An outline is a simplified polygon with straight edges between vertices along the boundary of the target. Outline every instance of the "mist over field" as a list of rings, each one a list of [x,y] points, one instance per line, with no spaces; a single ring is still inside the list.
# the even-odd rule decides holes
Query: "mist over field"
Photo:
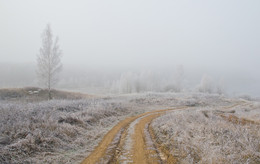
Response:
[[[260,2],[256,0],[248,1],[237,0],[225,1],[172,1],[168,0],[162,2],[154,0],[150,1],[121,1],[117,0],[109,1],[79,1],[75,2],[69,1],[27,1],[0,1],[0,8],[0,37],[0,78],[0,87],[11,87],[38,86],[36,74],[36,57],[39,53],[42,32],[47,23],[51,25],[54,35],[59,37],[60,47],[63,54],[62,58],[63,68],[60,81],[57,85],[58,88],[80,90],[93,93],[106,93],[111,90],[112,84],[119,80],[123,74],[132,73],[139,75],[143,72],[150,72],[155,75],[159,86],[163,88],[167,87],[166,81],[173,84],[176,72],[179,66],[183,66],[184,74],[184,85],[187,90],[196,90],[204,75],[210,76],[215,86],[220,82],[226,93],[231,95],[244,94],[259,96],[260,90],[259,84],[260,80],[259,72],[260,50],[259,46],[260,36],[259,30],[260,24]],[[141,80],[150,80],[145,78]]]
[[[131,0],[127,1],[117,0],[79,0],[75,1],[63,0],[0,0],[0,164],[53,164],[60,163],[64,164],[129,163],[169,163],[173,164],[184,163],[232,164],[236,163],[259,164],[260,160],[260,44],[260,0],[254,0],[195,0]]]
[[[136,68],[126,68],[122,67],[118,68],[97,68],[93,66],[83,66],[85,65],[74,66],[70,64],[65,64],[60,76],[60,80],[56,87],[60,89],[75,91],[80,91],[85,93],[98,94],[108,94],[113,93],[113,83],[119,81],[122,76],[131,73],[140,76],[144,76],[144,73],[153,74],[151,78],[158,81],[158,84],[163,92],[165,87],[175,84],[176,71],[180,65],[153,67],[142,69]],[[222,72],[216,69],[208,68],[207,69],[186,67],[182,65],[184,70],[183,89],[186,91],[196,91],[196,89],[199,85],[204,75],[208,75],[212,78],[213,88],[221,85],[225,94],[232,96],[245,95],[243,94],[259,97],[260,87],[259,89],[260,76],[250,71],[242,70],[238,72],[233,72],[230,70],[223,70]],[[10,62],[6,63],[1,63],[0,68],[1,79],[0,86],[3,88],[24,87],[33,86],[40,86],[36,73],[36,63],[17,63]],[[148,83],[153,83],[147,76],[142,79]]]

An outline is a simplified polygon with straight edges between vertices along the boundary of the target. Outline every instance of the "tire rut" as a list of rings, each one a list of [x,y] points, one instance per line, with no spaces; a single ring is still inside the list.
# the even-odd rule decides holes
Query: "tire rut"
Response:
[[[168,109],[149,112],[132,117],[130,117],[120,122],[115,126],[105,135],[103,139],[95,149],[81,164],[108,163],[139,163],[137,164],[148,163],[154,164],[157,163],[165,163],[164,157],[161,151],[157,148],[158,146],[153,138],[153,134],[151,134],[150,125],[151,121],[161,115],[170,110],[182,109],[187,107],[180,107],[182,108]]]

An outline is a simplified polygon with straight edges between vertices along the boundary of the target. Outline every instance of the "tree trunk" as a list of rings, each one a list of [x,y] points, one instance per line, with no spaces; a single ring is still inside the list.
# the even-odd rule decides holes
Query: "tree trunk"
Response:
[[[51,100],[52,99],[51,90],[52,89],[48,89],[48,100]]]

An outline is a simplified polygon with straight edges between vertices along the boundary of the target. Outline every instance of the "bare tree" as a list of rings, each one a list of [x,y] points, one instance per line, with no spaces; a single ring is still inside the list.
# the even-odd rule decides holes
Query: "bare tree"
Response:
[[[58,75],[62,69],[61,58],[62,53],[59,46],[58,41],[58,37],[55,38],[55,42],[53,39],[53,35],[49,23],[44,30],[42,34],[42,46],[40,49],[38,57],[37,55],[38,68],[37,72],[40,82],[48,89],[48,93],[49,99],[52,99],[51,90],[53,87],[58,81]]]
[[[212,93],[213,91],[213,81],[211,77],[205,74],[202,78],[199,86],[199,91],[201,92],[208,93]]]

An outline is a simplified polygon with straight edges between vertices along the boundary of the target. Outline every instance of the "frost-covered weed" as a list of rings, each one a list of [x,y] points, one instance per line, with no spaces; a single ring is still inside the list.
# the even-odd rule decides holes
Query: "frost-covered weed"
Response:
[[[236,124],[223,119],[215,108],[206,108],[198,108],[196,109],[192,108],[187,110],[175,111],[156,119],[152,124],[159,141],[167,147],[171,152],[178,159],[180,163],[260,163],[260,124]]]
[[[69,152],[73,153],[80,150],[86,149],[86,145],[94,144],[96,139],[105,133],[106,129],[116,122],[120,117],[129,113],[129,106],[125,102],[124,104],[119,100],[87,99],[89,100],[77,100],[73,101],[67,100],[55,100],[47,102],[33,103],[5,102],[4,100],[0,105],[0,124],[0,163],[42,163],[38,159],[43,159],[43,161],[52,163],[59,162],[63,163],[66,157],[64,154]],[[58,155],[62,158],[57,158]],[[84,151],[80,153],[83,155]]]
[[[235,112],[234,115],[240,118],[242,117],[246,119],[253,120],[260,123],[260,104],[259,102],[255,102],[251,103],[252,102],[248,102],[244,104],[245,105],[238,106],[234,108]]]
[[[0,101],[0,163],[78,163],[88,155],[102,138],[104,134],[120,120],[130,115],[135,115],[146,111],[187,105],[191,106],[206,105],[224,105],[228,103],[223,97],[216,95],[212,95],[184,93],[174,94],[176,93],[145,93],[141,94],[133,94],[100,98],[95,98],[80,100],[54,100],[50,101],[25,103],[25,101]]]

